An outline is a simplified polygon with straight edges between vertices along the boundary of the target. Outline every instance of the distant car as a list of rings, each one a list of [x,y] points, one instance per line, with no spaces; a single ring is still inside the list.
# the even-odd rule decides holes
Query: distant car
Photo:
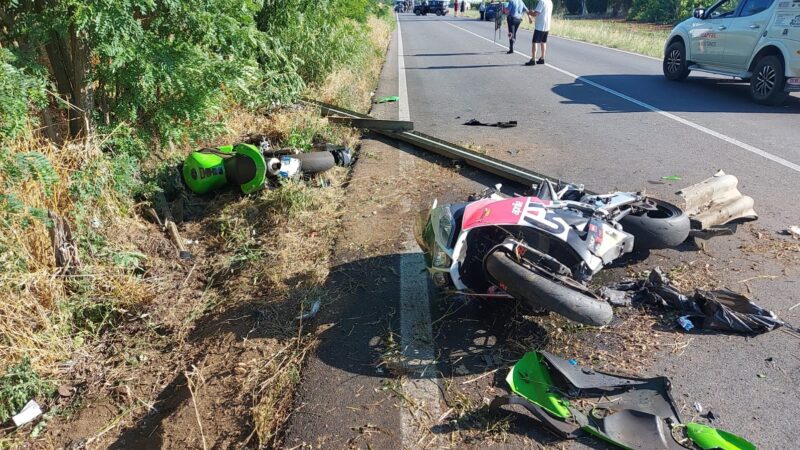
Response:
[[[484,20],[487,21],[495,20],[496,16],[501,13],[502,7],[502,3],[488,3],[486,7],[484,14]]]
[[[663,62],[663,71],[666,78],[676,81],[685,80],[691,71],[700,71],[737,77],[750,82],[750,97],[757,103],[772,105],[783,104],[789,92],[800,91],[800,0],[719,0],[708,9],[696,8],[692,17],[676,25],[666,41]]]
[[[427,15],[427,13],[433,13],[439,16],[447,15],[448,11],[449,3],[445,1],[441,0],[432,0],[427,2],[427,5],[421,2],[414,5],[413,10],[415,15]]]

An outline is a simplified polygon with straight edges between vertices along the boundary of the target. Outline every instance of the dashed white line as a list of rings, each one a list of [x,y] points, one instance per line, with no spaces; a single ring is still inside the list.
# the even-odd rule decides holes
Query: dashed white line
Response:
[[[756,155],[757,155],[795,171],[800,173],[800,165],[770,153],[726,135],[698,124],[689,120],[665,111],[647,103],[600,84],[547,63],[546,66],[576,80],[589,85],[655,113],[692,128],[696,130],[726,142]],[[502,48],[507,48],[507,47],[464,28],[445,21],[446,24],[494,44]],[[514,53],[530,58],[530,55],[517,51]]]

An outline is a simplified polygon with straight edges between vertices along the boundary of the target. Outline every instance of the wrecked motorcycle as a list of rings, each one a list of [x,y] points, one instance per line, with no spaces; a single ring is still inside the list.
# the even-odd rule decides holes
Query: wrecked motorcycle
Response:
[[[622,192],[600,195],[586,193],[582,186],[542,182],[535,196],[508,197],[501,194],[499,185],[471,198],[466,202],[438,206],[435,201],[430,210],[423,213],[415,231],[417,241],[424,253],[429,272],[437,286],[479,296],[496,296],[496,288],[534,309],[552,311],[580,323],[599,326],[609,323],[613,316],[611,305],[590,291],[586,284],[601,269],[634,248],[651,249],[677,246],[689,236],[690,220],[677,206],[651,198],[641,193]]]

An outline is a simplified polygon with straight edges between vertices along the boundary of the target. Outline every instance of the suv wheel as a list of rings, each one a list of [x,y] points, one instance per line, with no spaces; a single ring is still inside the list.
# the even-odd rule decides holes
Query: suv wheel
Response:
[[[675,81],[682,81],[686,79],[690,73],[686,59],[685,45],[680,42],[674,42],[668,46],[664,56],[662,68],[665,77],[670,80]]]
[[[768,105],[776,106],[782,104],[788,95],[784,90],[785,82],[784,67],[782,61],[776,56],[770,55],[759,59],[754,69],[750,82],[750,93],[753,100],[758,103]]]

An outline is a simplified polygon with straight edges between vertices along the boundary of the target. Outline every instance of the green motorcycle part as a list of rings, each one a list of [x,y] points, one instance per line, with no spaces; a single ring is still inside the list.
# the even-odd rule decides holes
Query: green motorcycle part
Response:
[[[756,446],[743,438],[728,432],[698,423],[688,423],[686,426],[687,435],[692,442],[702,449],[707,450],[717,449],[722,450],[756,450]]]
[[[191,153],[184,163],[182,171],[183,177],[189,189],[198,194],[203,194],[220,188],[229,182],[237,184],[244,193],[249,194],[263,187],[266,179],[266,162],[262,154],[255,146],[247,144],[221,146],[216,148],[205,148]]]
[[[553,384],[549,371],[543,362],[544,357],[540,353],[530,352],[524,355],[512,368],[507,376],[506,381],[514,393],[545,409],[549,413],[560,419],[567,419],[571,417],[568,401],[556,393]]]
[[[225,168],[228,181],[233,183],[239,186],[243,193],[248,194],[263,188],[266,180],[266,172],[267,174],[266,162],[262,154],[257,147],[249,144],[238,144],[233,147],[232,152],[234,156],[225,161]]]

